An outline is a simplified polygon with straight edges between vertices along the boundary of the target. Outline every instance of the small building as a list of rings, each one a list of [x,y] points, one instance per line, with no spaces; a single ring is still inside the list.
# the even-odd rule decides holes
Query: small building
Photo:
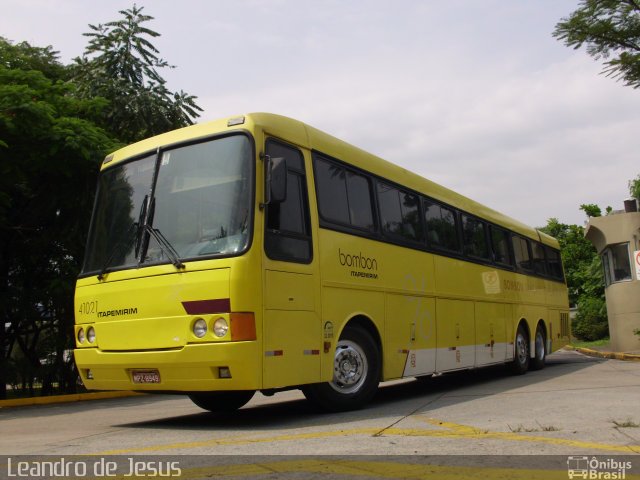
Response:
[[[605,279],[605,290],[611,345],[614,350],[623,352],[640,351],[640,336],[633,333],[640,328],[640,214],[637,210],[636,202],[626,201],[625,211],[604,216],[590,218],[584,235],[595,247],[602,260]]]

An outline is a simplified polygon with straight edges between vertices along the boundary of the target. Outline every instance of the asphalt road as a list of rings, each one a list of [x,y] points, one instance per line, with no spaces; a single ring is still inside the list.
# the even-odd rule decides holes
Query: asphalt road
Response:
[[[367,408],[354,412],[327,414],[315,412],[298,391],[284,392],[268,398],[258,393],[246,407],[232,414],[210,414],[193,405],[187,397],[159,395],[73,403],[0,409],[0,454],[8,456],[35,455],[30,459],[48,456],[92,455],[97,459],[118,458],[179,459],[183,479],[231,475],[235,478],[319,478],[328,473],[344,479],[355,473],[361,478],[407,478],[403,472],[410,466],[416,478],[427,478],[427,473],[439,472],[439,479],[451,474],[458,478],[522,478],[567,478],[567,458],[581,456],[604,458],[631,458],[634,467],[625,476],[633,479],[640,470],[640,363],[587,357],[574,351],[560,351],[548,357],[546,369],[513,377],[503,367],[442,376],[424,381],[407,380],[382,385],[376,398]],[[212,465],[211,455],[220,455]]]

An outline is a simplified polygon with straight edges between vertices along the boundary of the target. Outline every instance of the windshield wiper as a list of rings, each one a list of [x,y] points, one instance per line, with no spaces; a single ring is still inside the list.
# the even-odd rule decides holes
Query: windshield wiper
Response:
[[[175,249],[162,233],[160,230],[151,226],[155,213],[155,197],[151,197],[147,203],[146,216],[146,220],[141,225],[141,234],[147,233],[154,238],[160,247],[161,251],[170,259],[172,264],[178,269],[184,269],[185,265],[180,261],[178,252]],[[148,246],[148,239],[143,242],[142,251],[139,262],[142,262],[143,258],[146,257],[146,253]]]
[[[143,242],[143,237],[144,227],[146,224],[146,216],[149,205],[149,195],[145,195],[140,209],[138,221],[136,224],[137,225],[136,242],[134,252],[135,257],[139,259],[139,255]]]
[[[146,223],[143,227],[143,231],[151,235],[156,241],[160,247],[160,248],[171,261],[172,264],[178,269],[184,269],[185,265],[180,261],[178,252],[175,249],[162,233],[159,229],[151,227]]]

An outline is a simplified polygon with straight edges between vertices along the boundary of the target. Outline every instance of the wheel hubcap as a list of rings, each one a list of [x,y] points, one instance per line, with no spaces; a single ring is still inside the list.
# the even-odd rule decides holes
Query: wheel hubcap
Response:
[[[521,364],[525,364],[527,360],[528,354],[528,349],[526,340],[523,335],[519,334],[518,333],[517,338],[516,345],[518,360]]]
[[[362,386],[367,378],[368,369],[368,365],[366,357],[360,346],[353,342],[348,340],[339,340],[336,350],[334,361],[334,374],[333,381],[329,383],[335,390],[345,394],[357,392]]]
[[[536,357],[541,360],[545,358],[545,352],[544,339],[541,333],[536,334]]]

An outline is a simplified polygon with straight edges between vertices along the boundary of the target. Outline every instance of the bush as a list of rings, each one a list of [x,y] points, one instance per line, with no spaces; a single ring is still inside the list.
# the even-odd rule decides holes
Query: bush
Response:
[[[604,300],[598,297],[583,297],[578,302],[578,312],[572,324],[573,335],[579,340],[592,341],[603,339],[609,335],[608,322],[606,310],[606,304]]]
[[[631,180],[628,182],[630,195],[637,200],[640,201],[640,175],[638,175],[635,179]]]

